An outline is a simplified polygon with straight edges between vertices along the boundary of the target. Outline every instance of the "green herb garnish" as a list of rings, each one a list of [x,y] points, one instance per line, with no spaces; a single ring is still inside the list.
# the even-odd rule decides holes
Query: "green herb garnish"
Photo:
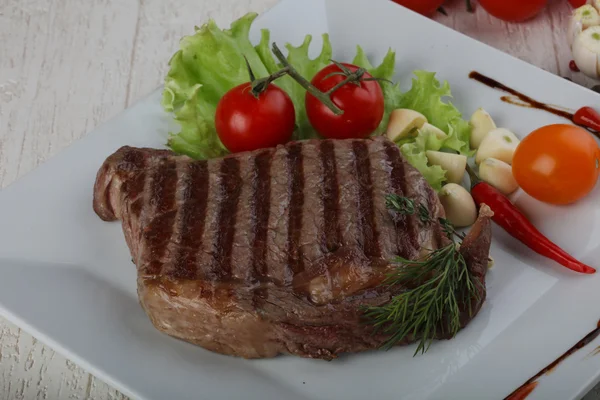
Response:
[[[383,285],[408,287],[407,290],[393,297],[391,301],[383,306],[367,307],[364,314],[366,321],[375,328],[375,333],[382,333],[391,337],[381,347],[388,349],[409,338],[415,338],[420,341],[414,355],[426,353],[434,339],[443,336],[455,337],[461,327],[460,315],[465,306],[471,315],[471,304],[473,299],[478,299],[479,293],[465,261],[453,237],[464,238],[446,220],[440,219],[444,229],[451,241],[449,244],[432,252],[421,260],[409,260],[399,257],[394,261],[399,265],[397,269],[384,281]],[[387,199],[387,208],[404,215],[417,215],[424,224],[434,222],[426,207],[405,197],[390,195]]]

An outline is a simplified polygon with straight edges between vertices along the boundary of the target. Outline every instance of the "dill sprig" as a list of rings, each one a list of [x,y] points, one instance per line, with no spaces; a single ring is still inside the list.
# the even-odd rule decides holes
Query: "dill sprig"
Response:
[[[436,221],[431,216],[428,209],[422,204],[415,204],[414,200],[394,194],[386,195],[386,207],[395,212],[404,215],[413,215],[416,213],[420,221],[424,224],[430,224]],[[456,237],[462,240],[466,236],[462,233],[458,232],[448,220],[444,218],[438,218],[438,221],[442,227],[448,238],[452,240]]]
[[[407,339],[418,339],[419,343],[414,355],[426,353],[434,339],[443,336],[455,337],[461,327],[460,315],[465,306],[470,315],[472,299],[478,299],[479,294],[466,262],[453,238],[463,238],[462,234],[456,232],[450,223],[444,219],[439,220],[451,241],[448,245],[433,251],[422,259],[416,260],[409,260],[399,257],[393,262],[399,266],[387,278],[382,284],[392,287],[408,288],[396,296],[386,305],[365,308],[364,315],[367,322],[374,327],[374,333],[388,334],[389,338],[383,345],[383,349],[388,349]],[[416,215],[425,224],[434,222],[426,207],[405,197],[390,195],[387,199],[387,208],[404,215]]]

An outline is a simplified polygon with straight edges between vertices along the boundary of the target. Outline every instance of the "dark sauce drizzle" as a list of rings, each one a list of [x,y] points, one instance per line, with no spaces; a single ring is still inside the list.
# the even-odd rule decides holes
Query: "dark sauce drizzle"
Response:
[[[501,101],[514,105],[527,108],[539,109],[569,120],[573,123],[584,128],[593,134],[600,138],[600,134],[596,131],[587,126],[576,123],[574,119],[575,115],[570,112],[551,105],[540,102],[518,91],[503,84],[476,71],[472,71],[469,75],[470,78],[479,82],[491,88],[511,94],[513,96],[502,96]]]
[[[504,400],[523,400],[534,391],[538,384],[538,380],[544,375],[546,375],[553,371],[556,367],[566,359],[595,340],[600,334],[600,321],[599,321],[596,328],[588,334],[581,340],[553,362],[543,369],[537,374],[531,378],[505,398]]]

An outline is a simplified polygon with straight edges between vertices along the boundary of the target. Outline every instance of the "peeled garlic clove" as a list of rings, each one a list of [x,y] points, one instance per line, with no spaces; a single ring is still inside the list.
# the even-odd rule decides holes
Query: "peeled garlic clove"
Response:
[[[440,129],[428,123],[425,123],[419,130],[420,132],[425,133],[429,133],[433,135],[437,138],[441,140],[447,139],[448,135]]]
[[[410,137],[410,134],[421,128],[427,123],[426,117],[420,113],[416,111],[408,109],[396,109],[391,113],[386,134],[391,141],[398,141]]]
[[[587,29],[577,36],[573,45],[573,55],[575,62],[580,70],[586,75],[593,78],[600,76],[599,72],[600,42],[600,26],[595,26]]]
[[[450,223],[456,227],[465,227],[473,225],[477,218],[477,211],[475,203],[470,193],[463,187],[457,184],[449,183],[444,186],[438,194],[440,201],[444,208],[446,214],[446,218]]]
[[[488,133],[488,134],[481,143],[476,155],[476,163],[478,164],[488,158],[493,158],[506,162],[504,163],[512,164],[514,153],[520,142],[520,141],[513,132],[503,128],[498,128]]]
[[[578,8],[574,11],[569,23],[567,38],[570,47],[572,47],[576,38],[580,33],[589,28],[595,26],[600,25],[600,15],[598,10],[593,6],[588,4]]]
[[[481,143],[490,131],[496,129],[496,125],[489,113],[482,108],[478,108],[472,116],[470,122],[472,126],[472,130],[470,140],[470,145],[472,149],[478,149]]]
[[[600,13],[600,0],[588,0],[587,3],[591,5]]]
[[[481,163],[479,169],[479,175],[481,179],[494,187],[505,195],[509,195],[518,189],[518,184],[513,175],[511,165],[497,159],[492,158],[488,158]]]
[[[467,161],[467,157],[463,155],[434,151],[426,151],[426,155],[430,164],[433,165],[438,165],[446,171],[446,178],[449,183],[460,183],[462,180],[466,170]]]

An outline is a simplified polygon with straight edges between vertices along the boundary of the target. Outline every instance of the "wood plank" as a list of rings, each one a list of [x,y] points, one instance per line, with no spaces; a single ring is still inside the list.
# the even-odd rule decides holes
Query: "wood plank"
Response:
[[[250,11],[260,13],[276,4],[278,0],[223,0],[215,1],[181,0],[177,1],[173,0],[164,1],[150,0],[142,0],[142,4],[136,39],[128,103],[129,104],[149,93],[161,85],[168,70],[168,62],[173,53],[179,49],[179,41],[182,36],[193,34],[195,25],[200,25],[210,18],[214,19],[220,27],[227,28],[232,21]]]
[[[4,4],[0,18],[0,43],[13,45],[0,45],[0,90],[2,101],[0,109],[0,185],[5,186],[102,122],[122,110],[126,103],[126,91],[130,73],[133,42],[138,10],[138,0],[107,0],[90,4],[74,0],[56,2],[51,0],[19,1],[3,0]]]
[[[0,187],[4,187],[104,121],[122,110],[126,103],[126,91],[130,73],[135,28],[139,7],[138,0],[106,0],[93,2],[37,0],[0,0],[0,115]],[[53,351],[5,320],[0,320],[0,399],[35,399],[100,398],[123,399],[122,395]]]

